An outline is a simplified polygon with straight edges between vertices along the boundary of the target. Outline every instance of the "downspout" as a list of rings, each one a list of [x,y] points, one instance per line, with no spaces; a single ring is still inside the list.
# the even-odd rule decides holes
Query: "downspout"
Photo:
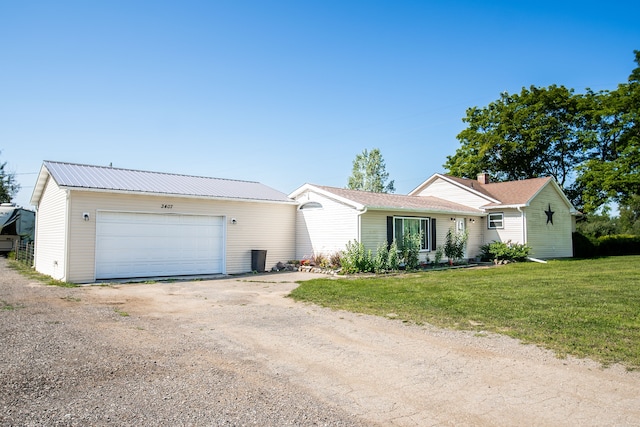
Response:
[[[366,213],[367,213],[368,208],[364,206],[364,209],[360,212],[358,214],[357,226],[358,228],[357,232],[358,236],[357,236],[359,244],[360,243],[362,243],[362,222],[361,217]]]
[[[70,228],[71,224],[70,205],[70,190],[66,189],[66,200],[65,219],[66,227],[64,241],[65,239],[64,260],[64,270],[63,274],[62,281],[66,282],[68,278],[69,268],[70,244]]]
[[[39,216],[38,214],[39,204],[37,204],[33,207],[35,207],[35,211],[36,213],[35,218],[34,237],[34,248],[33,263],[32,268],[37,271],[37,267],[36,262],[38,258],[37,256],[38,252],[38,245],[35,244],[36,239],[37,239],[39,228]]]
[[[519,205],[516,209],[521,213],[522,221],[522,244],[527,244],[527,238],[526,217],[525,213]]]

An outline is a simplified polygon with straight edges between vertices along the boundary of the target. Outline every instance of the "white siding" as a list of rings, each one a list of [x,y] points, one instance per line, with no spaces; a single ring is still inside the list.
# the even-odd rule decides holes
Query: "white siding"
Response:
[[[361,241],[367,250],[370,250],[375,253],[379,245],[387,243],[387,216],[401,216],[396,213],[381,211],[370,211],[362,216],[361,223]],[[402,214],[402,216],[415,216],[410,214]]]
[[[486,219],[482,217],[465,217],[457,216],[457,217],[437,215],[436,217],[436,247],[444,246],[447,234],[450,229],[456,231],[458,221],[463,220],[468,234],[468,239],[465,248],[465,258],[473,258],[480,254],[480,246],[485,243],[484,238],[484,228]],[[433,261],[435,254],[430,257]],[[448,259],[443,256],[443,260]],[[469,221],[473,218],[473,222]]]
[[[505,242],[510,241],[514,243],[524,243],[523,222],[523,215],[516,209],[504,209],[499,211],[490,211],[490,213],[503,213],[503,228],[495,229],[489,229],[487,225],[487,218],[484,218],[484,227],[486,231],[485,236],[485,243],[489,243],[495,241]]]
[[[552,185],[547,185],[535,198],[526,209],[528,242],[532,249],[531,256],[539,258],[573,257],[572,243],[572,230],[574,221],[567,204]],[[547,222],[546,212],[550,205],[553,212],[553,224]]]
[[[288,204],[234,201],[221,201],[192,198],[184,198],[82,191],[72,191],[69,211],[70,223],[69,256],[70,260],[68,281],[81,283],[95,281],[95,243],[96,237],[95,220],[97,211],[108,211],[219,216],[225,217],[226,237],[226,273],[233,274],[251,271],[251,249],[267,250],[266,268],[270,269],[278,262],[293,259],[295,254],[295,205]],[[82,216],[85,212],[90,214],[91,221],[84,221]],[[162,206],[171,206],[170,210]],[[237,220],[234,225],[232,219]]]
[[[311,209],[298,209],[296,220],[296,259],[304,259],[316,254],[328,255],[343,250],[349,241],[358,239],[358,211],[354,208],[335,201],[313,192],[306,192],[297,197],[297,201],[302,205],[309,202],[318,202],[323,208]]]
[[[505,242],[510,240],[515,243],[527,243],[531,248],[531,256],[539,258],[572,257],[572,231],[575,221],[570,212],[570,208],[552,185],[547,185],[523,211],[522,213],[515,209],[505,209],[501,211],[490,211],[504,213],[504,229],[486,229],[486,217],[483,222],[486,230],[485,238],[486,242],[497,241]],[[547,211],[550,203],[553,212],[553,224],[547,222],[546,209]]]
[[[431,196],[468,206],[475,208],[478,208],[489,203],[489,199],[476,195],[468,189],[464,189],[457,186],[440,178],[438,178],[426,188],[416,195],[419,196]]]
[[[473,258],[481,254],[480,247],[487,242],[485,242],[485,230],[486,218],[482,217],[471,217],[466,219],[468,235],[466,254],[468,258]]]
[[[387,242],[387,217],[391,216],[414,217],[428,218],[436,220],[436,236],[435,247],[443,246],[449,229],[455,226],[456,222],[450,219],[454,218],[450,215],[434,214],[430,214],[422,212],[404,212],[400,213],[396,211],[370,211],[362,216],[362,241],[366,249],[370,249],[374,254],[379,244]],[[468,257],[474,257],[480,253],[479,249],[483,239],[482,218],[475,218],[472,224],[468,218],[457,217],[456,220],[464,219],[469,235],[466,252]],[[419,260],[424,261],[428,256],[431,262],[435,259],[435,250],[430,251],[421,251]]]
[[[35,241],[36,245],[35,262],[35,270],[59,280],[65,280],[66,262],[67,226],[66,191],[60,189],[50,178],[45,185],[41,199],[37,209]]]

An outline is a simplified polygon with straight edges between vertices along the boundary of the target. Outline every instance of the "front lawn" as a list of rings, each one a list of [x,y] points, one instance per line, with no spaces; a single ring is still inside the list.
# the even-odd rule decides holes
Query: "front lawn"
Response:
[[[631,369],[640,368],[640,256],[626,256],[584,260],[551,261],[547,264],[521,263],[485,269],[465,269],[361,278],[317,279],[304,282],[289,295],[295,299],[338,309],[383,316],[391,314],[404,321],[420,324],[425,323],[446,327],[497,332],[551,349],[561,356],[568,354],[580,357],[589,357],[606,365],[619,362]]]

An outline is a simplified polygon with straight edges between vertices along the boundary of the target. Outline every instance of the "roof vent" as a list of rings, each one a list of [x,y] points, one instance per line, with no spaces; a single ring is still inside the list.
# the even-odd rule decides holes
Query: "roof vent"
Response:
[[[490,181],[490,177],[488,173],[487,173],[484,172],[477,175],[477,181],[482,184],[488,184]]]

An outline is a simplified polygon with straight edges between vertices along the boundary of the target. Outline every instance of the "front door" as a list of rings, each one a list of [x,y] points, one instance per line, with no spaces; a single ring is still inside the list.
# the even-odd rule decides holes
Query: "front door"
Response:
[[[456,221],[456,233],[461,236],[465,233],[466,227],[466,218],[457,218]],[[467,245],[465,244],[464,248],[463,257],[461,257],[467,259]]]

